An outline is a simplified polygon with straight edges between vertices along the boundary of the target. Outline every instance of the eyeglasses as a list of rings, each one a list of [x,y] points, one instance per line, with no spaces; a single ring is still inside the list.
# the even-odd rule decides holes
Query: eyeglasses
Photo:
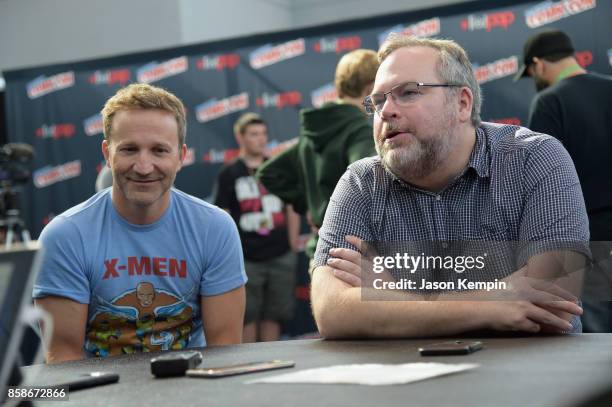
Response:
[[[465,85],[457,84],[436,84],[412,82],[406,82],[397,85],[390,89],[388,92],[372,94],[366,97],[362,103],[367,114],[372,115],[376,112],[380,113],[387,98],[387,95],[391,95],[393,99],[398,105],[403,106],[409,104],[415,100],[417,96],[421,94],[420,87],[460,87]]]

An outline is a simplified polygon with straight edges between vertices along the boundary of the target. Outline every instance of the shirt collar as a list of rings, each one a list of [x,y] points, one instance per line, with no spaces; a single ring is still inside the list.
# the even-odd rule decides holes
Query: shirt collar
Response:
[[[473,168],[481,178],[489,177],[489,157],[487,145],[487,137],[483,128],[478,126],[476,129],[476,141],[468,162],[468,168]]]

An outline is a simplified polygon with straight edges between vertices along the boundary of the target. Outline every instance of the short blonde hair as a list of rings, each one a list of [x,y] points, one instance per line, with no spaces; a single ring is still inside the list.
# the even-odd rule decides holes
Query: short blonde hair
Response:
[[[171,113],[176,119],[178,131],[179,147],[185,143],[186,133],[186,119],[185,108],[179,98],[164,89],[147,84],[135,83],[118,90],[116,94],[109,99],[102,110],[102,115],[104,131],[104,138],[110,143],[111,137],[112,122],[116,113],[123,110],[144,109],[159,109]]]
[[[266,123],[257,113],[248,112],[241,115],[235,123],[234,126],[234,133],[237,135],[244,135],[246,129],[249,125],[258,124],[268,125]]]
[[[436,68],[436,72],[440,79],[447,83],[456,83],[461,84],[467,87],[471,90],[473,97],[473,104],[471,114],[471,121],[474,126],[478,126],[481,121],[480,115],[482,100],[481,89],[475,77],[471,63],[465,50],[453,40],[429,38],[421,38],[409,36],[405,34],[393,33],[383,42],[378,52],[378,58],[381,63],[394,51],[400,48],[407,47],[428,47],[439,51],[439,58]],[[457,91],[458,88],[450,88],[450,92]]]
[[[348,97],[358,97],[362,95],[364,89],[370,84],[374,82],[379,63],[375,51],[364,49],[358,49],[344,55],[337,64],[334,81],[336,90],[339,98]]]

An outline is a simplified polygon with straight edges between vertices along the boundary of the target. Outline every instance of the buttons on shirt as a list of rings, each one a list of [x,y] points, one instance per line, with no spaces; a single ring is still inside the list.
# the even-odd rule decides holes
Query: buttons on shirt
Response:
[[[435,197],[436,201],[440,201],[442,199],[441,195],[436,195]]]

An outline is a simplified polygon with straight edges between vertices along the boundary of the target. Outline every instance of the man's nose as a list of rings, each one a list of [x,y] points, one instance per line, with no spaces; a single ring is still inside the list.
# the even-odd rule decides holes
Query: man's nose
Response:
[[[392,95],[388,94],[382,106],[378,112],[379,115],[382,120],[387,120],[391,118],[397,118],[399,113],[398,107]]]
[[[133,167],[134,171],[140,174],[148,174],[152,172],[154,168],[154,164],[153,157],[146,152],[142,152],[137,156]]]

